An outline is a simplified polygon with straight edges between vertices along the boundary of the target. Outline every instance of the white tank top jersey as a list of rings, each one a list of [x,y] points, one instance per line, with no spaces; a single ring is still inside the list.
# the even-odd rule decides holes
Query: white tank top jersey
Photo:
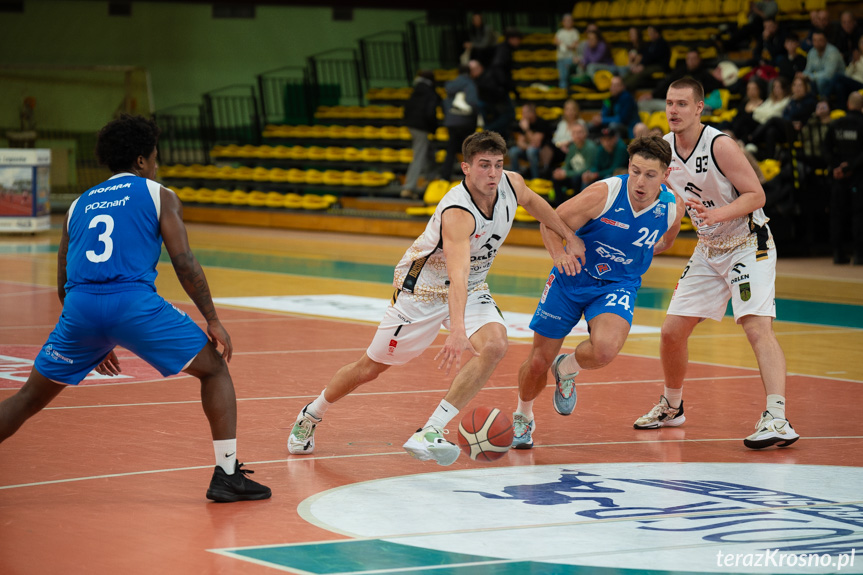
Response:
[[[688,157],[684,158],[679,155],[676,146],[674,133],[665,134],[664,139],[670,143],[672,150],[671,171],[666,183],[684,200],[698,201],[708,209],[721,207],[729,204],[740,195],[716,163],[713,151],[715,140],[720,137],[729,137],[711,126],[704,126],[694,149]],[[703,225],[703,221],[687,209],[698,235],[699,246],[711,253],[727,252],[745,244],[762,245],[767,241],[768,230],[764,227],[768,220],[761,208],[745,216],[708,226]]]
[[[516,194],[505,174],[498,185],[497,198],[489,218],[476,206],[464,180],[448,192],[438,204],[424,231],[406,252],[394,270],[394,286],[399,290],[413,294],[416,300],[429,303],[447,301],[449,283],[442,239],[442,214],[449,209],[462,209],[471,214],[476,222],[470,241],[470,270],[468,278],[468,293],[487,288],[486,277],[496,254],[511,229],[518,204]]]

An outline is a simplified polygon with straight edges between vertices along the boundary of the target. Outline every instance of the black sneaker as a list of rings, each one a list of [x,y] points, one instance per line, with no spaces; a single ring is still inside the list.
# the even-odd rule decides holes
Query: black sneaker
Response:
[[[247,474],[255,473],[251,470],[241,468],[244,464],[237,462],[234,474],[228,475],[218,464],[215,468],[206,497],[216,502],[233,502],[247,500],[259,500],[271,498],[271,489],[248,478]]]

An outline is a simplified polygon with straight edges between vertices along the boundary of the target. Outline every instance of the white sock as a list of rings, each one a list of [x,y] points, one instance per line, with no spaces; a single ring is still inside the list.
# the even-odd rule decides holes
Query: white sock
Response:
[[[666,386],[664,389],[664,395],[668,401],[670,407],[676,408],[680,407],[682,400],[682,388],[673,389]]]
[[[524,401],[519,396],[518,402],[518,406],[516,412],[522,414],[530,421],[534,421],[534,415],[532,409],[533,404],[535,400],[528,401]]]
[[[306,408],[306,412],[319,419],[322,419],[324,415],[332,403],[327,401],[324,396],[324,391],[322,391],[320,395]]]
[[[444,429],[449,422],[458,414],[459,410],[457,409],[444,399],[443,399],[427,422],[423,427],[433,426],[439,429]]]
[[[766,410],[777,419],[786,419],[785,412],[785,405],[786,401],[784,396],[776,394],[769,394],[767,397],[767,405]]]
[[[565,358],[559,363],[558,370],[561,375],[575,374],[582,370],[582,368],[579,364],[575,356],[575,352],[571,353],[572,354],[567,354]]]
[[[216,460],[216,464],[222,468],[226,474],[231,475],[235,472],[237,458],[236,454],[237,438],[222,440],[214,440],[213,443]]]

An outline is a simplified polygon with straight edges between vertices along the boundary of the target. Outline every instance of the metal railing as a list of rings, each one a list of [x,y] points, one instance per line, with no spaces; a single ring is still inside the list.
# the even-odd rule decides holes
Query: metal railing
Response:
[[[313,101],[317,105],[333,105],[356,102],[360,106],[364,105],[365,85],[360,68],[360,62],[355,49],[349,48],[337,48],[307,57],[309,76],[312,85]]]
[[[459,40],[464,37],[464,23],[460,21],[448,23],[428,23],[425,18],[419,18],[408,22],[408,35],[411,58],[417,69],[453,68],[458,66],[460,54],[463,50]]]
[[[265,124],[308,124],[312,121],[315,105],[313,98],[312,88],[307,68],[296,66],[287,66],[259,74],[257,78],[261,107],[261,116]]]
[[[370,87],[377,82],[388,82],[411,83],[415,71],[412,67],[406,32],[386,31],[359,39],[359,46],[362,65],[363,76],[366,82]]]
[[[161,163],[168,164],[178,164],[209,163],[209,146],[204,135],[206,121],[201,104],[180,104],[154,113],[154,118],[161,130],[159,141],[159,158]]]
[[[208,92],[203,95],[204,101],[204,112],[206,119],[206,140],[210,146],[223,143],[246,144],[258,145],[261,141],[262,124],[257,96],[253,85],[232,85]]]

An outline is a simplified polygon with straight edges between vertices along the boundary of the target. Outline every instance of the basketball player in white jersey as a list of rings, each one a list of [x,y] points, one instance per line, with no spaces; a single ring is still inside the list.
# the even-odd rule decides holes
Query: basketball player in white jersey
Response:
[[[534,217],[566,241],[569,251],[553,259],[561,273],[572,275],[580,271],[579,257],[584,260],[584,245],[563,222],[547,202],[529,189],[519,174],[502,170],[507,143],[498,133],[485,131],[473,134],[462,143],[464,181],[450,190],[439,203],[423,234],[411,245],[395,269],[393,299],[370,346],[359,360],[340,368],[320,396],[301,410],[288,439],[289,453],[310,454],[314,449],[314,431],[330,405],[363,384],[372,381],[391,366],[404,364],[421,354],[436,338],[442,326],[450,331],[443,347],[434,359],[448,372],[454,366],[457,373],[446,395],[427,422],[403,445],[409,454],[420,460],[434,460],[441,465],[450,465],[457,459],[460,449],[444,438],[446,426],[484,385],[507,350],[506,327],[484,280],[495,256],[510,230],[517,207],[521,205]],[[460,359],[465,350],[471,356],[462,369]]]
[[[662,327],[660,350],[665,379],[665,391],[658,404],[633,424],[637,430],[681,425],[685,421],[682,398],[682,389],[688,363],[688,339],[697,324],[707,318],[721,321],[730,297],[735,321],[742,326],[756,357],[767,396],[766,407],[756,425],[756,431],[744,439],[744,446],[755,449],[773,446],[786,447],[799,438],[785,416],[786,363],[784,354],[774,333],[776,249],[762,207],[765,202],[765,194],[752,168],[734,141],[714,128],[701,124],[700,118],[704,105],[704,89],[698,81],[687,77],[672,83],[667,92],[666,112],[671,132],[665,136],[672,148],[672,162],[667,183],[683,199],[698,236],[697,246],[676,287]]]

